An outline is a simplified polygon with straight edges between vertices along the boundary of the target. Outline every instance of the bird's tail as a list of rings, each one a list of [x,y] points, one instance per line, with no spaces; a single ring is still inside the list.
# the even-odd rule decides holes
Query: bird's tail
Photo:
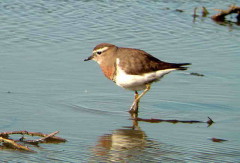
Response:
[[[186,70],[189,68],[185,66],[191,65],[191,63],[173,63],[173,67],[177,69],[178,70]]]

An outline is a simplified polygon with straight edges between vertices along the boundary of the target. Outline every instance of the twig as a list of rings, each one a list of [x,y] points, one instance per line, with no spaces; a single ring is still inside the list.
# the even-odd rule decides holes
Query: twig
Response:
[[[52,137],[58,133],[60,132],[58,131],[52,133],[48,135],[47,135],[42,138],[34,140],[23,140],[21,141],[33,144],[38,144],[38,143],[46,141],[46,139],[50,138],[51,137]]]
[[[0,138],[0,142],[3,142],[4,143],[4,147],[5,146],[12,149],[22,150],[32,152],[36,152],[32,150],[26,146],[21,145],[17,143],[13,140],[8,139],[1,137]]]
[[[45,134],[38,132],[19,131],[18,131],[12,131],[8,132],[1,132],[0,135],[0,149],[5,149],[7,148],[21,150],[33,152],[35,152],[26,146],[16,143],[17,142],[28,143],[34,145],[38,145],[38,143],[58,143],[65,142],[68,140],[55,136],[53,136],[60,132],[58,131],[54,132],[50,134]],[[24,135],[26,135],[42,137],[42,138],[37,139],[33,140],[25,140]],[[15,134],[19,134],[23,136],[21,138],[17,140],[9,139],[9,136]]]
[[[210,126],[214,123],[215,123],[209,116],[208,118],[209,120],[205,123],[208,123],[209,127]]]
[[[53,136],[50,136],[48,134],[44,134],[40,132],[29,132],[24,130],[22,131],[15,131],[5,132],[1,132],[0,135],[1,137],[8,138],[10,134],[11,135],[16,134],[27,135],[34,136],[45,137],[49,136],[50,137],[46,138],[44,139],[48,139],[49,142],[53,141],[54,142],[66,142],[66,139],[61,138],[56,136],[54,136],[55,134]],[[56,135],[58,133],[57,131]]]

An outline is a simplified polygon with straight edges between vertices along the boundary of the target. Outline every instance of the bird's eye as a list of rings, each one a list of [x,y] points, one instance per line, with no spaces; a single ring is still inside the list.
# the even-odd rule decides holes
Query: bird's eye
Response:
[[[97,54],[99,55],[103,52],[100,51],[98,51]]]

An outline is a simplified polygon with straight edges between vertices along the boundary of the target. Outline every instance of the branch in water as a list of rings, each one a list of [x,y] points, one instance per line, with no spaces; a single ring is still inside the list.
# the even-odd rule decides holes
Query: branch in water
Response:
[[[56,136],[53,136],[58,133],[58,131],[54,132],[55,134],[54,134],[51,136],[50,136],[47,134],[45,134],[40,132],[36,132],[20,131],[11,131],[9,132],[1,132],[0,135],[1,137],[8,138],[10,134],[11,135],[16,134],[27,135],[34,136],[45,137],[45,141],[48,143],[55,143],[62,142],[66,142],[66,139],[61,138]]]
[[[3,144],[3,147],[13,149],[24,151],[32,152],[36,152],[32,150],[26,146],[24,146],[15,142],[14,140],[8,139],[1,137],[0,138],[0,142],[4,143]]]
[[[154,118],[150,119],[146,119],[138,118],[139,117],[133,119],[133,120],[146,122],[153,123],[157,123],[166,122],[175,124],[178,123],[186,123],[190,124],[195,123],[207,123],[209,126],[213,124],[215,122],[210,118],[208,117],[209,120],[205,122],[204,121],[192,120],[179,120],[173,119],[173,120],[157,119],[152,119]]]
[[[13,149],[18,150],[32,152],[36,152],[24,145],[21,145],[24,143],[27,143],[37,145],[40,143],[58,143],[65,142],[68,140],[55,136],[59,131],[54,132],[50,134],[45,134],[38,132],[19,131],[11,131],[9,132],[1,132],[0,135],[0,148],[3,149]],[[26,140],[24,137],[24,135],[26,135],[42,137],[42,138],[37,139],[33,140]],[[11,136],[9,135],[15,135],[13,134],[18,134],[23,136],[21,138],[16,140],[8,138]],[[17,143],[17,142],[21,142],[21,144]]]

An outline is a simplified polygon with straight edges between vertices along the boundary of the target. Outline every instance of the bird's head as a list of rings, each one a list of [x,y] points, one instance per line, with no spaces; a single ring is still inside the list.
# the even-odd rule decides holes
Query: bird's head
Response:
[[[99,64],[101,64],[103,60],[108,60],[109,57],[112,57],[113,53],[114,55],[114,50],[116,50],[117,46],[116,46],[112,44],[106,43],[102,43],[98,45],[93,49],[92,55],[90,56],[86,59],[84,61],[94,60],[95,61]]]

